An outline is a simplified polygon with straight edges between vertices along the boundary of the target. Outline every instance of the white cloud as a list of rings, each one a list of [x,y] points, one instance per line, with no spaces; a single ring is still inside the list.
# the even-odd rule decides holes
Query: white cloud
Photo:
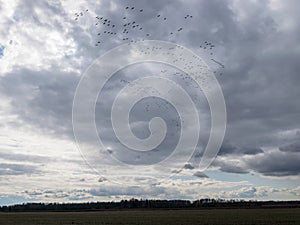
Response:
[[[0,59],[0,164],[1,196],[19,196],[29,200],[45,201],[92,200],[96,195],[99,200],[121,197],[138,196],[166,198],[199,198],[209,196],[229,198],[276,198],[280,195],[292,198],[299,195],[299,187],[280,188],[265,186],[255,187],[251,179],[239,182],[225,181],[208,178],[192,164],[168,181],[160,179],[160,175],[151,170],[151,176],[134,178],[125,175],[122,179],[128,183],[128,187],[118,186],[105,177],[101,177],[85,164],[73,140],[71,122],[71,109],[73,94],[81,72],[99,55],[120,43],[121,39],[110,38],[102,48],[95,48],[98,30],[94,28],[95,16],[101,14],[117,21],[125,3],[106,1],[40,1],[36,3],[29,1],[1,1],[0,6],[1,21],[0,28],[0,45],[5,46],[4,55]],[[298,98],[299,94],[299,24],[298,1],[292,1],[239,1],[200,1],[187,2],[174,1],[168,5],[158,1],[138,1],[146,14],[129,16],[138,21],[151,33],[151,38],[168,39],[168,32],[184,25],[185,33],[175,35],[178,42],[192,48],[196,52],[208,58],[212,57],[199,49],[200,42],[211,40],[219,46],[215,53],[226,65],[225,76],[218,76],[225,94],[229,115],[227,138],[241,147],[225,156],[219,157],[212,168],[241,175],[255,170],[255,176],[265,175],[277,177],[299,174],[299,154],[277,151],[278,147],[292,143],[299,138],[299,110]],[[182,15],[188,11],[195,16],[190,26],[178,19],[181,15],[174,16],[173,10],[182,7]],[[128,175],[135,171],[120,171],[105,164],[102,169],[113,172],[115,176],[122,174]],[[168,26],[161,25],[157,20],[156,15],[158,11],[168,17]],[[85,10],[90,9],[77,23],[74,19],[74,14]],[[137,126],[132,129],[142,129],[146,123],[136,121]],[[111,90],[121,86],[116,80],[111,86]],[[137,110],[136,117],[147,114]],[[201,110],[205,102],[198,99]],[[157,71],[148,65],[150,73]],[[112,92],[106,92],[109,101]],[[268,178],[261,178],[268,184]],[[249,151],[254,145],[259,147]]]
[[[6,2],[1,10],[2,15],[11,15],[5,17],[0,26],[2,33],[0,36],[0,43],[5,44],[5,54],[0,62],[1,74],[3,75],[19,67],[24,68],[29,68],[33,70],[48,70],[54,67],[58,67],[63,71],[74,71],[74,65],[69,59],[76,54],[76,44],[71,34],[74,25],[72,24],[71,20],[58,5],[53,4],[49,5],[44,2],[39,2],[39,4],[26,4],[26,1],[22,2],[13,2],[8,5]],[[27,9],[31,13],[27,15]],[[71,60],[76,60],[76,58],[71,58]]]

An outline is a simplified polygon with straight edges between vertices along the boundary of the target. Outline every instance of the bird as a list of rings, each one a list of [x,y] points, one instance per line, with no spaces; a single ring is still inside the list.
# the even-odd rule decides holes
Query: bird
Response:
[[[211,60],[219,65],[223,68],[225,68],[225,65],[218,61],[214,59],[211,59]]]
[[[147,27],[142,26],[145,25],[138,20],[130,21],[130,18],[139,18],[132,14],[139,12],[140,13],[144,12],[144,8],[137,9],[137,11],[133,11],[137,7],[133,6],[126,6],[125,8],[126,10],[130,9],[132,11],[126,12],[126,15],[121,16],[119,20],[124,20],[127,22],[122,24],[118,25],[120,21],[117,21],[110,18],[109,17],[105,18],[99,15],[96,16],[97,21],[103,21],[101,22],[97,22],[94,24],[98,27],[105,26],[105,30],[98,32],[94,32],[98,36],[104,34],[101,39],[101,41],[96,41],[95,46],[105,43],[106,39],[105,40],[106,35],[113,35],[117,38],[124,41],[130,41],[130,43],[136,43],[138,39],[141,41],[145,41],[144,35],[147,37],[153,36],[152,35],[151,31],[147,31]],[[189,69],[198,68],[202,66],[192,64],[192,62],[188,62],[183,56],[178,58],[173,62],[175,63],[179,61],[184,62],[184,68]],[[208,54],[213,55],[213,51],[212,51],[215,47],[215,45],[207,40],[205,42],[200,44],[200,48],[207,51],[209,48]],[[88,16],[88,13],[85,14],[83,13],[89,11],[89,9],[84,9],[86,10],[80,12],[76,12],[74,20],[79,20],[80,16]],[[158,13],[152,17],[161,18],[163,22],[169,19],[166,17],[162,17],[163,13]],[[162,49],[159,48],[151,48],[143,52],[143,54],[149,54],[154,51]],[[176,38],[176,30],[169,32],[168,38]],[[194,17],[187,13],[184,17],[187,24],[188,20]],[[164,53],[167,55],[175,55],[171,49]],[[221,63],[216,60],[212,59],[215,63],[219,64],[222,68],[226,67]],[[162,23],[158,18],[156,24],[157,25],[167,24],[167,22]],[[182,32],[185,27],[186,26],[177,28],[177,32]],[[133,39],[130,34],[140,35],[140,39],[139,37]],[[134,31],[139,31],[139,33],[135,33]],[[166,71],[162,70],[161,72],[163,73]],[[188,80],[185,77],[184,80]]]

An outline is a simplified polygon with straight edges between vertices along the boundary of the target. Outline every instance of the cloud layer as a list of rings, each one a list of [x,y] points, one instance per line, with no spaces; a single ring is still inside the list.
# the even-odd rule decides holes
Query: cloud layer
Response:
[[[10,203],[13,195],[22,199],[56,201],[76,200],[105,199],[131,196],[173,198],[193,198],[211,196],[230,198],[295,198],[299,196],[300,156],[300,126],[299,84],[300,32],[299,2],[295,0],[281,1],[276,0],[256,1],[229,0],[223,1],[140,1],[136,3],[129,1],[45,1],[34,2],[28,1],[0,2],[2,22],[0,26],[0,146],[0,198]],[[150,64],[137,66],[120,71],[108,85],[97,104],[97,122],[112,153],[120,146],[113,137],[108,118],[100,115],[109,115],[108,108],[117,92],[130,81],[145,73],[171,77],[195,96],[197,107],[201,113],[201,136],[197,151],[192,159],[175,172],[176,176],[167,184],[159,179],[159,174],[155,173],[143,180],[130,180],[128,187],[121,187],[102,178],[86,165],[74,143],[72,124],[72,106],[74,94],[81,75],[95,58],[124,42],[143,39],[172,41],[187,47],[204,58],[215,73],[224,93],[228,118],[226,137],[218,156],[209,169],[209,173],[197,171],[197,164],[207,141],[210,125],[209,109],[204,95],[190,84],[182,74],[171,75],[179,71],[167,66]],[[170,134],[178,137],[178,116],[172,107],[162,110],[163,101],[153,101],[148,99],[134,107],[131,120],[133,133],[142,139],[149,135],[148,122],[154,116],[165,116],[169,121]],[[141,31],[133,31],[126,36],[128,40],[123,41],[123,28],[117,29],[124,21],[123,17],[144,27]],[[118,36],[105,33],[108,27],[97,25],[96,15],[108,19],[115,23]],[[175,144],[171,138],[165,141],[163,149],[171,149]],[[200,48],[207,41],[217,46],[212,50]],[[243,183],[232,182],[231,173],[241,177]],[[118,168],[102,167],[118,175]],[[66,188],[58,190],[56,184],[60,180]],[[133,12],[126,12],[125,7],[135,5]],[[75,21],[75,13],[85,13]],[[225,68],[214,62],[212,58],[224,64]],[[193,15],[185,20],[185,15]],[[280,180],[275,185],[273,179]],[[181,177],[189,177],[187,181]],[[100,41],[101,45],[95,46]]]

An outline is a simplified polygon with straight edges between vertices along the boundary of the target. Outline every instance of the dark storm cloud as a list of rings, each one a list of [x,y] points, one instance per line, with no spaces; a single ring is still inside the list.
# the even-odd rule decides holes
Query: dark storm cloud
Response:
[[[246,6],[240,5],[241,11],[245,11],[245,17],[239,23],[240,30],[239,34],[232,35],[235,39],[228,43],[224,43],[227,51],[225,76],[230,77],[230,79],[222,78],[224,91],[228,113],[228,121],[227,138],[236,143],[251,146],[267,145],[271,146],[280,144],[273,136],[276,132],[294,129],[299,127],[295,121],[299,121],[299,98],[300,92],[296,85],[299,84],[299,75],[298,77],[299,65],[297,62],[300,52],[293,47],[297,41],[299,34],[299,29],[292,28],[288,30],[283,30],[282,25],[278,19],[275,12],[271,10],[267,2],[261,4],[261,2],[253,3],[248,3]],[[297,22],[292,15],[284,15],[295,23],[295,27],[297,27]]]
[[[223,58],[226,66],[224,75],[220,80],[224,93],[227,107],[228,119],[227,131],[225,139],[231,144],[226,143],[222,146],[219,155],[240,154],[239,158],[243,163],[239,168],[228,161],[222,163],[220,169],[224,171],[238,173],[245,173],[251,170],[265,175],[272,176],[299,175],[300,171],[299,166],[300,162],[298,157],[290,152],[297,152],[297,144],[289,145],[284,145],[288,140],[295,141],[299,136],[295,130],[299,129],[300,113],[299,97],[300,93],[299,64],[300,50],[294,47],[299,40],[299,21],[296,14],[291,5],[300,4],[293,1],[288,1],[282,4],[286,11],[279,14],[272,10],[268,1],[238,3],[239,7],[234,10],[239,10],[243,13],[243,17],[234,17],[240,21],[235,21],[236,32],[228,34],[230,38],[224,41],[222,46],[227,56]],[[281,146],[282,151],[286,151],[285,155],[275,151],[271,153],[263,153],[262,147],[270,147],[277,148]],[[255,155],[246,161],[242,155]],[[285,136],[280,136],[284,132],[289,133]]]
[[[202,172],[198,171],[196,171],[193,175],[193,176],[201,178],[209,178],[207,175]]]
[[[247,167],[256,172],[263,174],[267,176],[285,176],[300,175],[300,166],[299,162],[300,154],[298,153],[284,153],[277,151],[270,153],[257,157],[246,160],[245,160]]]
[[[263,154],[253,155],[226,155],[219,157],[214,161],[213,166],[217,167],[222,171],[232,173],[245,173],[254,172],[262,174],[266,176],[289,176],[300,175],[300,167],[299,160],[300,156],[298,152],[284,152],[277,150],[272,150]]]
[[[239,155],[239,154],[246,155],[255,155],[261,153],[263,153],[263,150],[259,148],[252,147],[238,147],[229,143],[224,142],[219,151],[218,155],[228,155],[232,154]]]
[[[226,138],[233,143],[237,143],[239,147],[231,149],[221,149],[221,154],[230,151],[239,154],[246,154],[250,155],[262,153],[260,146],[269,145],[277,146],[282,144],[273,137],[276,132],[297,128],[298,124],[293,121],[299,121],[299,110],[298,97],[300,93],[298,86],[299,82],[298,74],[299,68],[298,60],[299,56],[299,51],[292,47],[298,42],[299,33],[295,11],[292,15],[288,14],[293,5],[299,4],[294,1],[289,1],[284,4],[287,10],[283,16],[292,20],[293,27],[287,30],[282,29],[283,25],[276,15],[276,12],[272,10],[268,1],[256,2],[238,2],[234,5],[232,1],[199,1],[188,4],[182,1],[163,2],[156,1],[152,2],[139,2],[136,8],[144,8],[145,14],[133,14],[133,19],[137,21],[143,21],[149,32],[154,35],[149,38],[165,39],[164,32],[177,26],[184,26],[185,32],[176,36],[176,41],[187,46],[198,47],[205,40],[213,41],[219,47],[218,56],[226,65],[224,76],[218,78],[224,91],[228,114],[228,126]],[[165,14],[171,22],[166,25],[157,22],[155,14]],[[194,16],[190,24],[186,23],[180,13],[188,12]],[[118,8],[122,14],[125,6],[130,5],[130,2],[117,2]],[[180,12],[175,14],[168,9],[181,8]]]
[[[244,174],[249,173],[249,169],[243,165],[244,166],[241,166],[235,162],[231,161],[231,159],[230,155],[228,159],[226,158],[223,160],[218,159],[218,158],[213,162],[213,166],[217,166],[221,171],[231,173]]]
[[[48,133],[72,136],[72,127],[71,123],[72,109],[72,102],[78,80],[78,77],[73,74],[66,73],[59,71],[32,71],[28,69],[19,69],[6,76],[0,78],[0,85],[2,94],[6,95],[9,100],[11,101],[12,109],[11,113],[19,116],[24,122],[32,124],[43,129]]]
[[[192,170],[195,168],[189,163],[188,163],[184,165],[183,169]]]
[[[279,147],[279,150],[285,152],[300,152],[300,141],[299,141],[286,145]]]
[[[116,23],[122,19],[125,7],[134,5],[136,10],[127,17],[143,25],[145,30],[151,34],[150,39],[167,40],[169,32],[183,26],[183,32],[176,35],[175,41],[186,46],[191,47],[197,52],[201,43],[206,40],[211,41],[217,45],[216,56],[226,66],[223,75],[217,77],[224,92],[227,107],[228,121],[226,137],[227,142],[222,146],[219,155],[223,157],[228,157],[232,155],[239,157],[244,164],[240,166],[217,160],[216,164],[222,171],[234,173],[247,173],[251,170],[266,175],[275,176],[296,175],[300,173],[299,164],[299,143],[295,142],[299,134],[289,134],[292,141],[287,141],[277,135],[282,132],[300,129],[300,104],[299,100],[300,92],[299,64],[300,52],[298,47],[300,40],[300,17],[298,11],[300,1],[284,1],[279,12],[272,9],[270,1],[223,1],[219,0],[207,1],[143,1],[103,1],[102,5],[95,9],[96,14],[109,18]],[[51,133],[72,137],[71,111],[74,92],[79,79],[76,74],[67,73],[56,69],[37,71],[19,68],[0,78],[1,93],[10,99],[13,107],[12,113],[18,115],[23,121],[43,128]],[[101,48],[95,49],[94,42],[98,40],[97,31],[93,23],[88,32],[78,24],[73,27],[69,34],[74,40],[78,48],[75,57],[84,56],[83,66],[87,66],[96,56],[115,46],[117,42],[113,39],[107,37]],[[34,4],[29,1],[20,2],[15,13],[16,20],[26,20],[34,22],[42,26],[46,26],[31,9],[35,7],[51,9],[49,13],[55,13],[66,14],[60,9],[60,5],[52,5],[46,2]],[[263,151],[263,147],[281,148],[278,152],[267,153]],[[138,35],[133,34],[129,37],[140,39],[145,37],[145,31]],[[186,22],[183,17],[187,13],[193,15],[191,22]],[[156,17],[159,14],[167,18],[165,24]],[[112,2],[117,4],[116,11],[110,10]],[[62,29],[58,22],[52,28]],[[251,159],[246,159],[242,155],[247,155]],[[138,9],[143,9],[143,13],[139,13]],[[98,29],[104,32],[104,27]],[[109,100],[105,99],[104,104]]]

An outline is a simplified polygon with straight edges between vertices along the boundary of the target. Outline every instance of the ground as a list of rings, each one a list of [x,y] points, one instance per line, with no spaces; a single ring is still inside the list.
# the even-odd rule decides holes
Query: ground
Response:
[[[0,225],[55,225],[59,224],[96,225],[110,225],[114,224],[131,225],[148,225],[152,224],[167,225],[230,225],[300,225],[300,208],[291,208],[279,209],[275,209],[216,209],[194,210],[135,210],[113,211],[83,212],[41,212],[7,213],[0,213]]]

